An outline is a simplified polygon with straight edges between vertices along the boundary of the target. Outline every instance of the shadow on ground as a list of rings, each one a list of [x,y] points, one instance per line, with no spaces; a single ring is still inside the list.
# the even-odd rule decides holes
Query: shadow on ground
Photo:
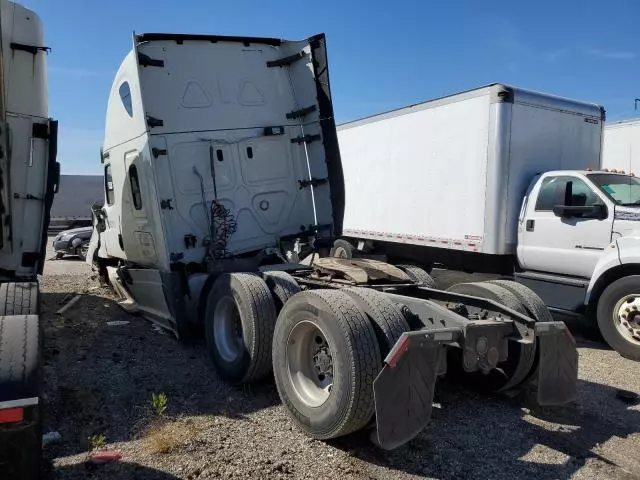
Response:
[[[57,430],[62,436],[62,441],[48,448],[46,455],[51,458],[73,455],[88,450],[90,435],[103,434],[109,442],[125,442],[137,437],[153,414],[150,394],[164,392],[169,399],[167,414],[219,416],[242,419],[251,413],[281,403],[271,380],[243,389],[232,388],[217,378],[203,344],[183,346],[169,334],[155,330],[147,320],[124,313],[108,296],[86,295],[62,317],[54,314],[69,295],[46,293],[42,295],[45,330],[45,410],[44,431]],[[482,396],[446,382],[438,384],[435,401],[443,406],[435,409],[428,429],[407,445],[389,452],[373,448],[366,431],[329,443],[357,459],[393,470],[441,478],[569,478],[594,458],[601,460],[604,469],[614,464],[638,473],[637,465],[616,451],[601,451],[599,446],[616,437],[623,438],[640,430],[640,413],[615,398],[614,388],[581,380],[579,386],[580,406],[558,409],[522,408],[522,401]],[[175,477],[136,465],[123,463],[100,467],[92,478],[122,478],[169,479]],[[84,465],[69,467],[64,478],[85,478]],[[602,478],[610,478],[621,470],[613,468],[602,472]],[[108,326],[111,321],[130,322],[122,325]],[[605,348],[595,342],[592,348]],[[111,475],[111,469],[122,469]],[[535,460],[527,458],[533,452]]]
[[[54,313],[73,296],[60,293],[43,293],[42,299],[45,334],[45,393],[44,432],[57,431],[62,435],[62,441],[49,447],[49,457],[67,456],[89,450],[89,436],[104,435],[109,443],[127,441],[139,437],[153,415],[152,394],[165,393],[168,399],[166,415],[172,417],[180,415],[222,415],[232,418],[241,418],[252,412],[280,403],[272,382],[268,381],[238,389],[227,385],[217,378],[204,344],[182,345],[169,333],[155,328],[147,320],[126,313],[110,298],[97,295],[86,294],[62,316]],[[107,322],[129,322],[110,326]]]
[[[385,451],[375,448],[369,440],[369,432],[364,431],[332,442],[333,445],[366,462],[415,475],[425,475],[438,478],[546,478],[569,479],[590,460],[599,460],[612,468],[602,473],[602,478],[640,478],[639,464],[622,452],[610,451],[600,452],[598,447],[615,437],[624,438],[637,432],[640,425],[640,414],[615,397],[616,389],[594,383],[579,381],[580,402],[607,406],[599,411],[589,410],[576,406],[559,408],[523,407],[528,402],[480,395],[443,382],[438,385],[435,401],[442,405],[442,409],[435,409],[430,423],[426,430],[415,439],[397,450]],[[538,461],[545,458],[545,450],[548,454],[546,463],[537,463],[526,457],[535,451]],[[627,476],[622,470],[635,472]]]

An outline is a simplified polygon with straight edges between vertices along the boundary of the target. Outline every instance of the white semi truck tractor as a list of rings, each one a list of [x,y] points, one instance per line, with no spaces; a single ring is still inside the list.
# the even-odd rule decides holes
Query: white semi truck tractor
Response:
[[[346,187],[343,237],[334,243],[333,254],[338,257],[379,256],[397,264],[407,264],[428,269],[435,264],[442,268],[507,275],[534,290],[549,308],[567,313],[585,314],[594,319],[607,343],[625,357],[640,361],[640,179],[630,175],[600,170],[605,113],[600,106],[496,84],[340,125],[338,134]],[[452,286],[454,292],[464,287]]]
[[[350,260],[327,257],[333,240],[341,234],[344,206],[343,176],[332,107],[325,38],[322,34],[300,41],[261,38],[151,33],[135,35],[132,49],[118,69],[108,100],[105,137],[101,155],[105,194],[104,206],[94,208],[94,230],[87,258],[122,297],[122,306],[142,314],[188,341],[201,332],[219,377],[237,386],[273,375],[281,399],[294,422],[312,438],[330,439],[368,427],[378,445],[392,449],[415,437],[429,421],[436,378],[447,374],[490,391],[511,391],[533,381],[539,404],[566,404],[576,396],[577,358],[575,344],[564,323],[553,321],[547,309],[527,290],[512,282],[471,285],[472,294],[434,291],[428,277],[418,281],[392,265],[367,259]]]
[[[44,45],[42,23],[35,13],[13,2],[2,0],[0,4],[0,28],[1,34],[0,79],[0,478],[38,479],[41,441],[41,327],[39,321],[39,296],[38,275],[42,273],[45,258],[46,234],[50,209],[59,178],[59,166],[56,161],[57,139],[57,123],[48,117],[46,58],[48,48]]]

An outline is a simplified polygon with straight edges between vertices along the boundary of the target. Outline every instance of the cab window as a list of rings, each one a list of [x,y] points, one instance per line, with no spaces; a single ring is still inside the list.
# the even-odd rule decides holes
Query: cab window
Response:
[[[544,179],[538,194],[535,211],[552,211],[554,207],[559,205],[572,206],[591,206],[599,202],[599,197],[588,184],[579,178],[567,176],[559,177],[548,177]],[[571,183],[571,196],[569,199],[565,198],[568,183]]]
[[[115,199],[113,182],[112,177],[111,169],[111,165],[107,165],[105,168],[104,178],[106,199],[108,205],[113,205]]]

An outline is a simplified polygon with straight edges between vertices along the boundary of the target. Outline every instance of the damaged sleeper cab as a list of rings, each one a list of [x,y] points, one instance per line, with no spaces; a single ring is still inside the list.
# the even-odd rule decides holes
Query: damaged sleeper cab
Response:
[[[538,298],[531,291],[508,282],[459,285],[449,292],[437,291],[428,273],[410,265],[402,268],[372,260],[327,258],[332,240],[341,234],[344,205],[344,185],[332,108],[324,35],[295,42],[276,39],[163,34],[135,35],[133,49],[119,68],[109,99],[102,159],[105,176],[105,206],[94,209],[94,230],[87,256],[122,297],[121,304],[174,332],[183,341],[202,329],[213,363],[220,376],[231,384],[244,384],[274,374],[279,396],[295,423],[313,438],[328,439],[373,426],[373,441],[385,448],[395,448],[417,435],[428,422],[436,377],[447,374],[492,391],[510,391],[534,380],[539,402],[550,406],[574,400],[578,361],[574,343],[563,322],[553,322]]]

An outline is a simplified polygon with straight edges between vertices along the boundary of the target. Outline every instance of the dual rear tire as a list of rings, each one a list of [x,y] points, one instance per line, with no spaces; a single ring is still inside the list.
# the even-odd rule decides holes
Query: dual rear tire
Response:
[[[0,321],[0,401],[14,401],[16,406],[22,407],[23,421],[0,425],[0,478],[8,478],[25,479],[38,478],[40,469],[42,424],[40,405],[41,383],[41,361],[42,341],[41,328],[38,315],[39,311],[39,291],[37,283],[8,283],[0,283],[0,316],[4,317]]]
[[[380,293],[366,289],[301,291],[294,278],[283,272],[268,272],[260,276],[253,274],[224,274],[215,281],[209,294],[205,312],[207,345],[216,369],[224,380],[235,385],[258,380],[273,372],[278,393],[289,414],[300,428],[314,438],[327,439],[342,436],[360,429],[369,423],[374,413],[373,382],[381,369],[383,359],[402,333],[410,329],[399,308]]]

